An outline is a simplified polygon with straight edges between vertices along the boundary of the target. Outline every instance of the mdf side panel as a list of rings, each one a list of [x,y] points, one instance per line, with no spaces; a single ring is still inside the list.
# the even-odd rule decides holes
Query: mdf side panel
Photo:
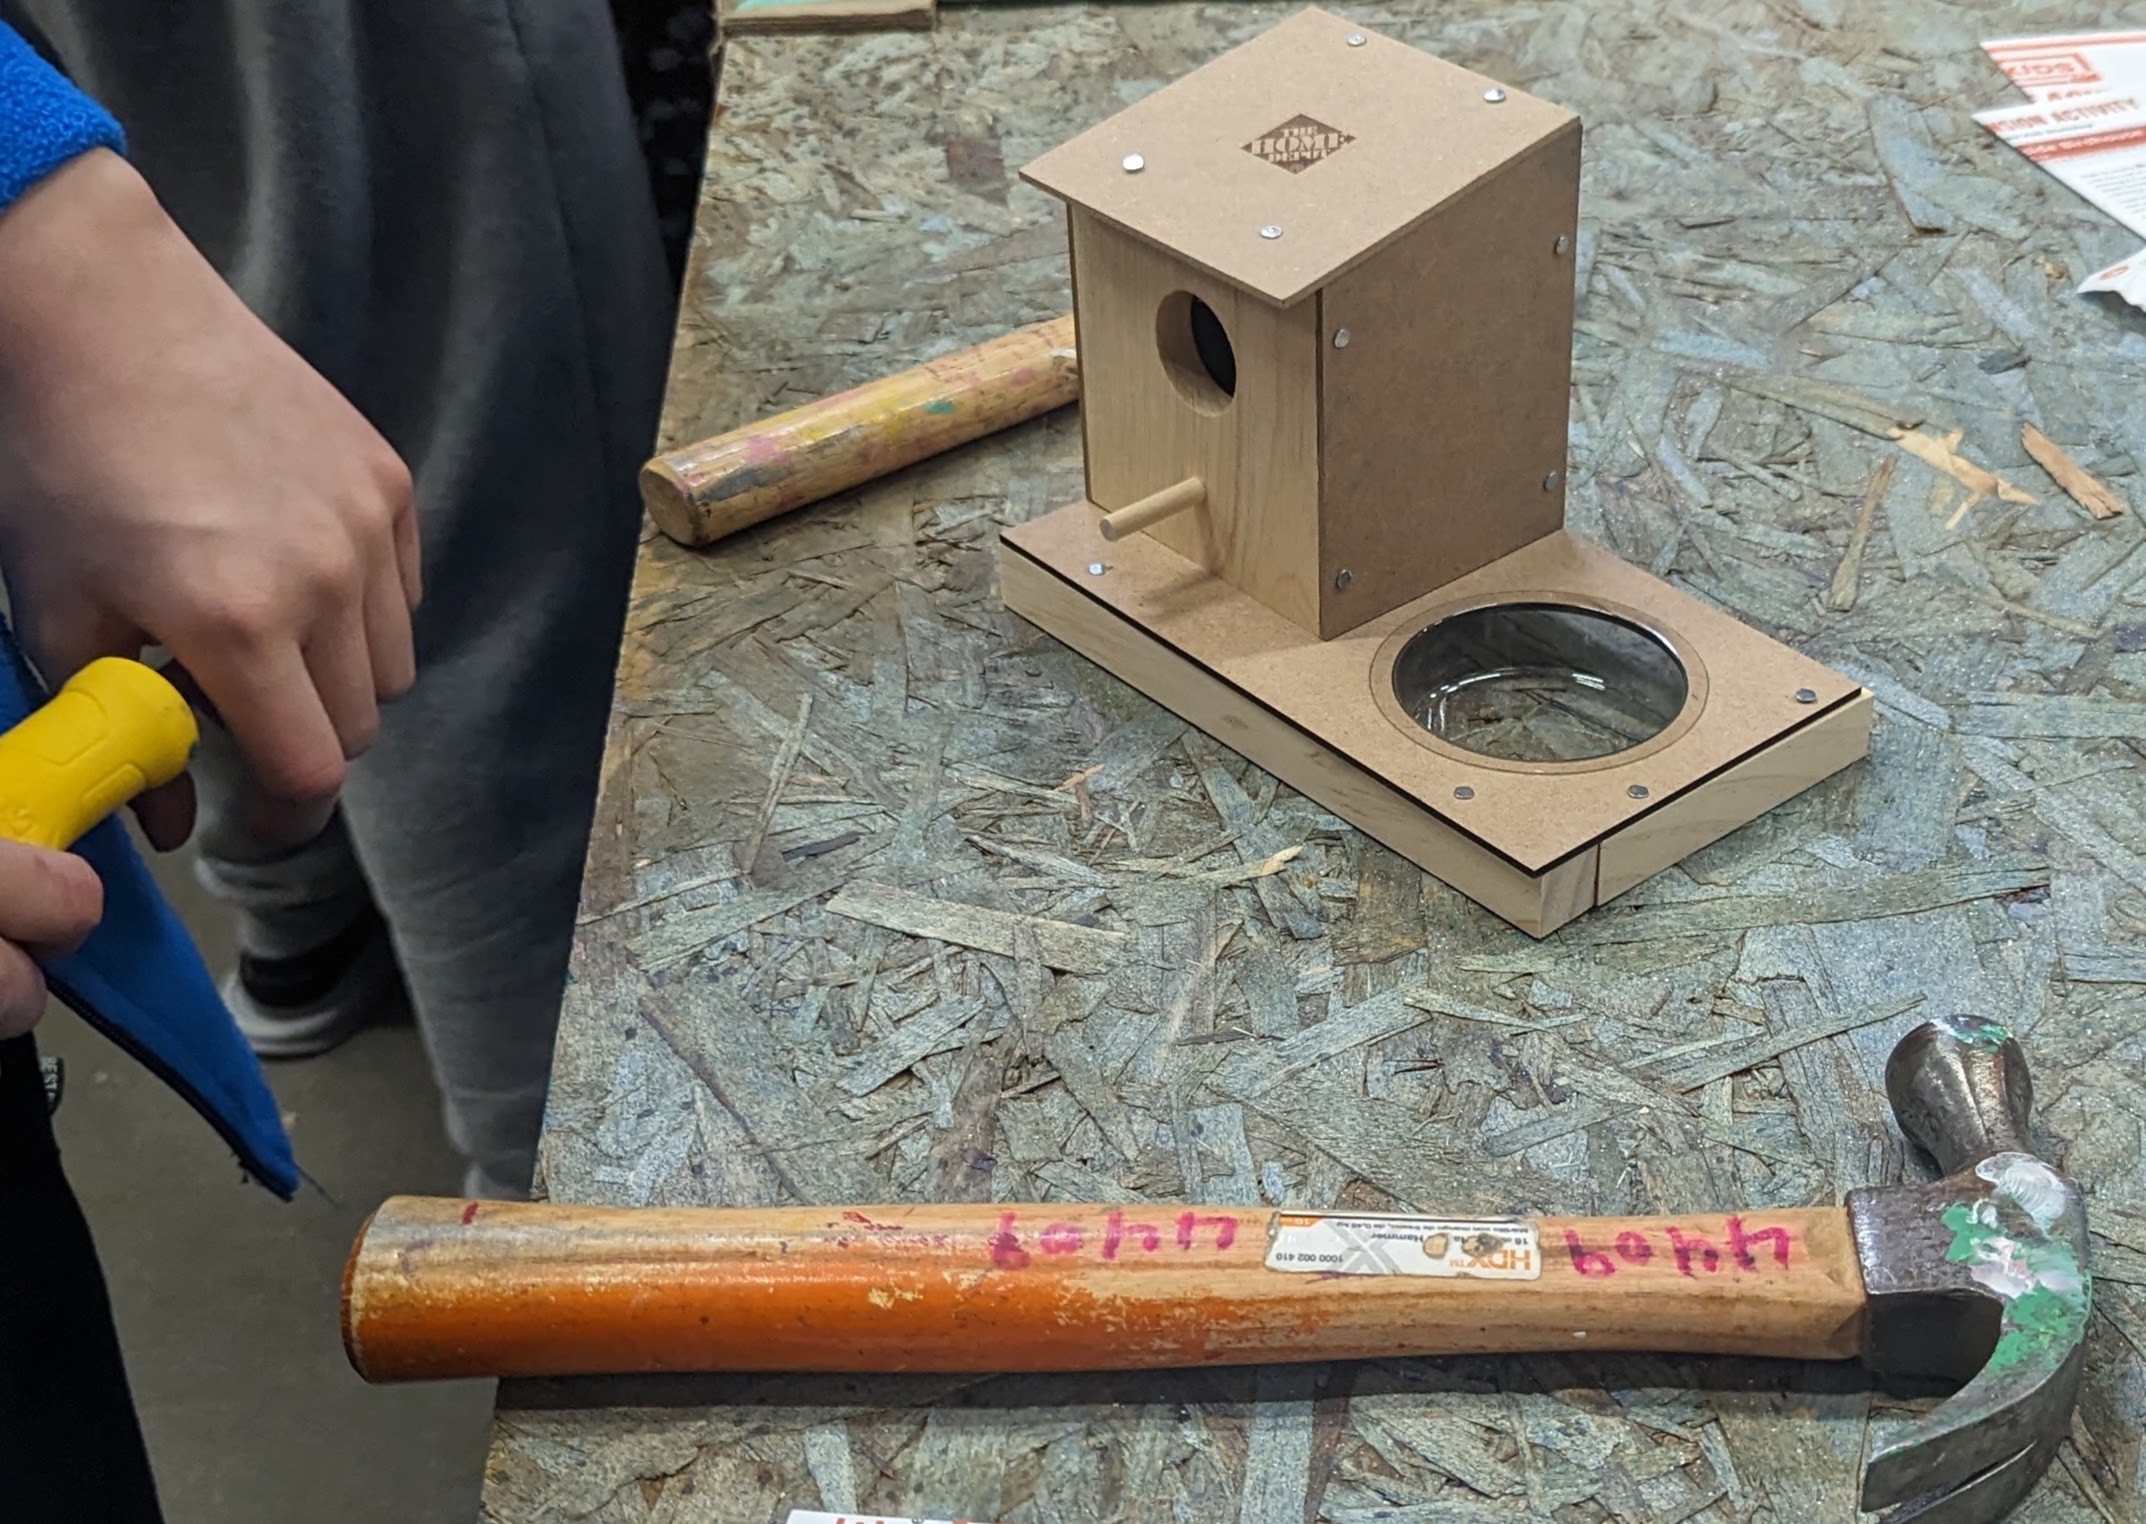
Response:
[[[1012,545],[1000,550],[1001,589],[1005,606],[1403,856],[1532,936],[1541,937],[1592,906],[1598,867],[1592,846],[1539,876],[1525,873],[1445,825],[1414,802],[1335,755],[1327,748],[1158,641],[1133,623],[1082,594]]]
[[[1661,808],[1604,839],[1599,848],[1597,902],[1606,902],[1713,841],[1750,822],[1867,754],[1873,715],[1873,696],[1866,690],[1834,711],[1767,747]]]
[[[1194,269],[1076,207],[1069,212],[1081,367],[1084,446],[1089,497],[1111,511],[1194,475],[1206,486],[1207,504],[1143,530],[1307,630],[1317,630],[1317,405],[1316,302],[1279,309]],[[1234,360],[1234,395],[1215,384],[1193,341],[1189,297],[1199,297],[1220,321]]]
[[[1392,246],[1323,290],[1319,581],[1322,637],[1332,638],[1562,527],[1572,338],[1580,134],[1576,123],[1529,155],[1467,189]],[[1345,348],[1332,345],[1341,328],[1351,335]]]

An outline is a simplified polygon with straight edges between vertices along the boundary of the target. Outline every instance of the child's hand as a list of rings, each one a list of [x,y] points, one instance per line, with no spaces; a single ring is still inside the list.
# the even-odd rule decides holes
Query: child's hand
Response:
[[[18,1036],[34,1027],[48,1003],[45,982],[32,954],[61,955],[74,949],[96,926],[102,911],[102,882],[87,862],[71,854],[0,839],[0,1040]]]
[[[417,531],[410,479],[400,458],[356,409],[242,304],[120,157],[97,149],[65,165],[0,214],[0,554],[23,641],[54,685],[91,659],[161,644],[190,673],[237,743],[267,806],[253,827],[269,839],[304,840],[325,824],[349,759],[373,743],[380,701],[404,692],[415,677],[410,613],[419,595]]]

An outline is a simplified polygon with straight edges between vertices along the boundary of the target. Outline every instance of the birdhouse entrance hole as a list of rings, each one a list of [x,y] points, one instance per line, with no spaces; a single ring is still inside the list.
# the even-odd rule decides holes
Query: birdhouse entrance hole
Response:
[[[1537,764],[1578,763],[1621,754],[1659,735],[1679,717],[1691,690],[1685,667],[1667,640],[1635,623],[1582,607],[1542,602],[1515,602],[1473,608],[1441,618],[1406,641],[1394,657],[1391,679],[1394,696],[1407,716],[1431,736],[1461,750],[1506,762]]]
[[[1205,301],[1187,291],[1176,291],[1163,300],[1157,313],[1157,341],[1161,361],[1176,390],[1191,406],[1205,414],[1218,414],[1229,406],[1236,388],[1236,361],[1231,340],[1219,316]]]

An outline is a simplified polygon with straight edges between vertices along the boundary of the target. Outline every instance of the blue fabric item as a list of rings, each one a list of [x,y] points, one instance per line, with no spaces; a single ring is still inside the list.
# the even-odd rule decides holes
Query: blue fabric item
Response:
[[[124,137],[115,119],[58,73],[14,30],[0,22],[0,212],[4,210],[33,185],[75,156],[99,146],[124,152]]]
[[[43,964],[48,986],[57,997],[149,1068],[192,1105],[231,1146],[248,1174],[286,1201],[295,1194],[300,1178],[275,1099],[193,943],[135,851],[122,821],[115,816],[97,826],[72,849],[96,868],[104,887],[103,921],[75,953]],[[0,622],[0,730],[16,724],[44,702],[48,694],[28,665],[4,618]]]

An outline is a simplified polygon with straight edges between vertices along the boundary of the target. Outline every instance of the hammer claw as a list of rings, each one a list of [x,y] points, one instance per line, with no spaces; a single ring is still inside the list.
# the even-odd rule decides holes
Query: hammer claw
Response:
[[[1861,1506],[1867,1512],[1905,1503],[1887,1524],[1931,1516],[1941,1501],[1978,1499],[1987,1511],[1947,1512],[1940,1517],[1965,1521],[1995,1518],[2012,1505],[1987,1502],[2002,1491],[2006,1477],[2015,1479],[2022,1494],[2047,1466],[2057,1441],[2067,1434],[2083,1371],[2084,1346],[2074,1346],[2060,1362],[2037,1369],[1986,1370],[1932,1411],[1889,1440],[1873,1454],[1866,1469]]]
[[[1905,1500],[1875,1496],[1867,1476],[1860,1507],[1869,1513],[1898,1502],[1881,1520],[1879,1524],[1988,1524],[2004,1516],[2026,1496],[2049,1466],[2059,1441],[2045,1439],[1972,1475],[1958,1485],[1942,1486]]]

